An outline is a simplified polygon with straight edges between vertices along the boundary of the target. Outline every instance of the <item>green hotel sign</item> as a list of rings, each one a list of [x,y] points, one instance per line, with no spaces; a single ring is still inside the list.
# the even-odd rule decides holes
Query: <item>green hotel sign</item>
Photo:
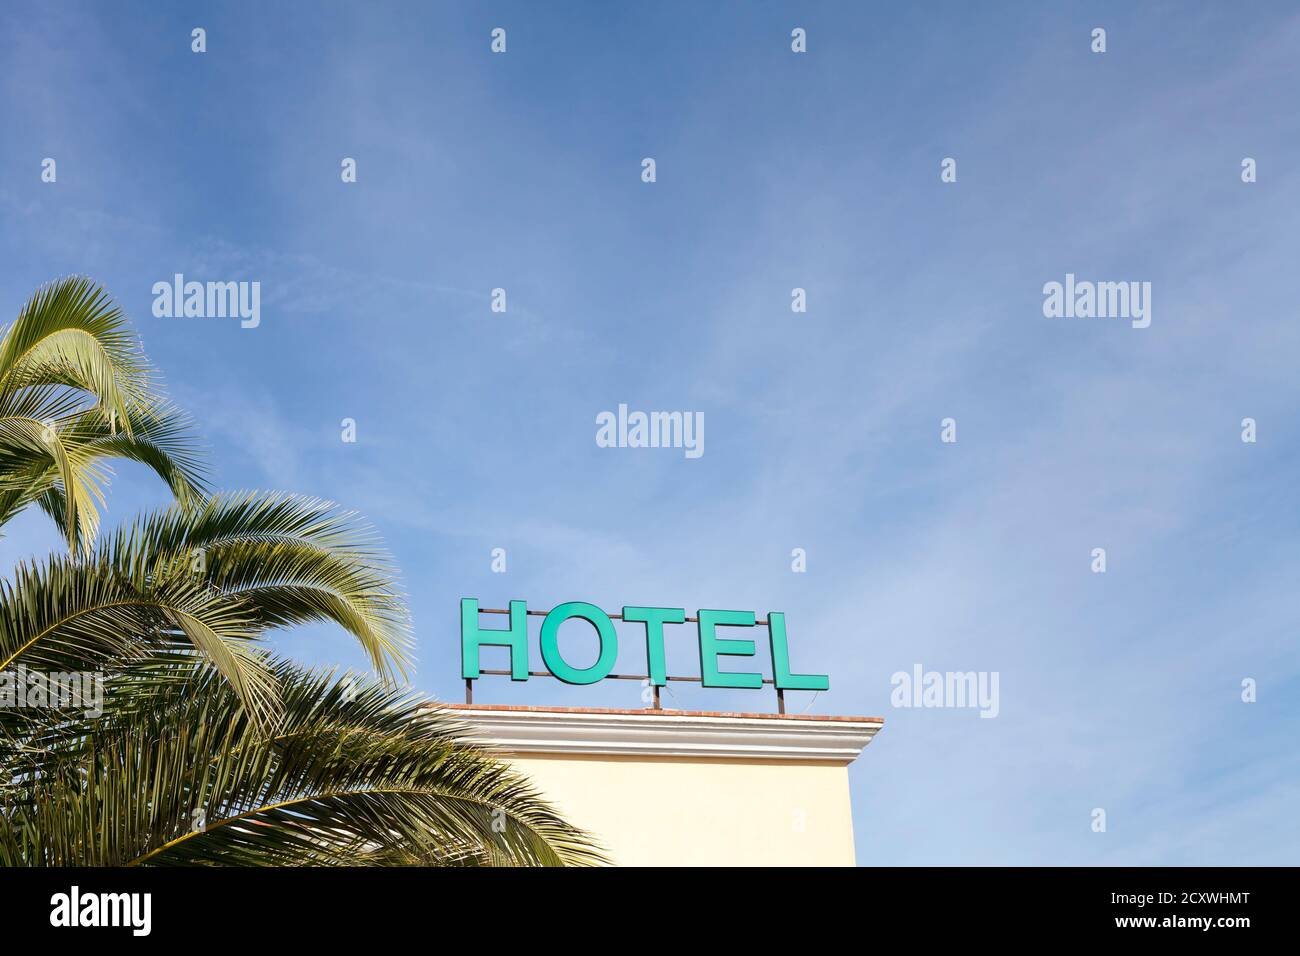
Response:
[[[657,687],[667,684],[664,643],[666,624],[697,623],[701,685],[714,688],[759,688],[770,682],[778,690],[828,690],[829,678],[825,675],[791,673],[784,614],[772,611],[761,623],[753,611],[701,609],[695,618],[688,618],[683,608],[624,606],[621,615],[611,615],[586,602],[565,602],[545,614],[540,633],[541,656],[549,674],[571,685],[594,684],[610,676],[618,655],[618,636],[612,619],[643,625],[649,683]],[[508,611],[480,609],[477,598],[464,598],[461,602],[462,677],[467,681],[480,678],[480,650],[485,645],[508,647],[511,680],[524,681],[530,676],[526,601],[511,600]],[[597,639],[599,652],[596,661],[588,667],[576,668],[563,657],[559,647],[560,626],[572,619],[587,623]],[[724,670],[720,665],[723,658],[745,658],[757,656],[755,639],[719,636],[719,628],[749,628],[766,623],[773,678],[765,679],[760,671]],[[509,615],[508,628],[481,628],[479,615],[489,613]]]

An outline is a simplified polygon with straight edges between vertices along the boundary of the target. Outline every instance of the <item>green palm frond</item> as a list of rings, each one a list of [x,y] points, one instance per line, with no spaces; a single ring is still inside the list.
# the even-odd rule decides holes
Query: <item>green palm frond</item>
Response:
[[[120,311],[104,290],[86,277],[74,276],[45,285],[27,302],[0,342],[0,392],[47,383],[65,386],[89,393],[108,417],[114,412],[125,422],[131,407],[150,397],[149,369]]]
[[[77,549],[79,530],[97,514],[94,503],[94,490],[99,487],[87,473],[88,462],[66,441],[55,426],[35,419],[10,417],[0,419],[0,454],[7,462],[6,474],[19,477],[22,486],[2,489],[18,493],[12,507],[19,507],[51,487],[59,486],[63,493],[65,529],[70,549]],[[48,466],[40,470],[31,467],[19,469],[20,460],[34,464],[48,461]]]
[[[267,726],[274,726],[280,709],[278,692],[255,643],[270,629],[310,622],[335,622],[356,637],[380,674],[389,681],[409,667],[410,621],[392,564],[373,534],[352,515],[325,502],[284,494],[220,494],[190,508],[177,504],[141,518],[103,538],[89,556],[58,556],[19,563],[12,582],[0,581],[0,670],[21,664],[33,670],[58,671],[96,669],[154,654],[161,647],[185,643],[210,662],[230,683],[243,703]]]
[[[36,503],[58,522],[72,551],[92,546],[110,473],[106,463],[113,459],[134,460],[154,470],[182,504],[201,499],[206,492],[203,464],[188,432],[188,420],[163,398],[155,375],[123,317],[102,288],[80,276],[54,282],[35,293],[0,338],[0,526],[26,505]]]
[[[176,574],[151,580],[143,573],[125,573],[109,561],[52,555],[43,561],[21,562],[12,581],[0,581],[0,672],[21,666],[41,673],[107,672],[182,644],[209,662],[227,681],[261,723],[273,726],[279,715],[279,693],[257,641],[261,631],[254,616],[195,577]],[[21,710],[1,709],[0,726],[8,729],[26,722],[28,716]]]
[[[396,569],[377,535],[354,514],[322,500],[284,493],[231,492],[217,494],[196,507],[173,506],[153,514],[104,539],[102,555],[116,566],[161,577],[175,573],[192,574],[197,566],[208,585],[242,607],[260,629],[278,628],[312,622],[334,622],[359,640],[377,673],[388,679],[406,675],[410,662],[410,619]]]
[[[492,757],[462,742],[465,728],[450,714],[377,682],[311,671],[277,660],[272,669],[283,692],[285,715],[278,733],[268,737],[249,721],[235,694],[204,670],[191,667],[181,679],[159,682],[154,675],[144,678],[145,690],[114,687],[128,702],[77,734],[55,727],[39,738],[34,761],[11,794],[11,824],[0,832],[0,863],[59,865],[570,865],[602,862],[588,836],[562,821],[522,778]],[[134,678],[128,671],[118,683],[128,686]]]
[[[153,407],[138,410],[132,419],[132,434],[114,430],[94,413],[81,413],[57,434],[61,443],[70,443],[78,463],[77,482],[82,491],[81,503],[76,510],[77,527],[83,548],[90,548],[97,535],[100,518],[95,504],[102,504],[111,472],[107,463],[113,459],[133,461],[149,468],[167,484],[178,504],[186,508],[203,500],[209,492],[201,462],[188,434],[189,418],[160,399]],[[48,466],[37,474],[35,503],[61,527],[69,527],[66,480],[52,474]],[[15,496],[14,506],[26,505],[31,497]],[[0,479],[0,515],[4,514],[3,481]],[[27,473],[19,472],[22,481],[27,481]]]

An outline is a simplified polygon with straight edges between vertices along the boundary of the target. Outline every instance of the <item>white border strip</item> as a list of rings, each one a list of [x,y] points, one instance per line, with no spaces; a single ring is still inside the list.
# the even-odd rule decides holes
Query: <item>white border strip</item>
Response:
[[[599,714],[557,711],[511,711],[459,708],[454,712],[471,727],[470,741],[507,754],[610,755],[797,760],[851,763],[884,725],[880,720],[792,720],[675,714],[671,712],[648,712],[644,714]]]

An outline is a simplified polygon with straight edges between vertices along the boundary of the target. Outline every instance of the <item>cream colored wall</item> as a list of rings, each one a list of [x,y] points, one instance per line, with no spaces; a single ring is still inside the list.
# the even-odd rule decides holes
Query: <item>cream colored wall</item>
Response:
[[[847,766],[824,762],[617,756],[549,756],[532,754],[507,758],[545,793],[569,821],[597,835],[616,865],[853,865],[855,861]]]

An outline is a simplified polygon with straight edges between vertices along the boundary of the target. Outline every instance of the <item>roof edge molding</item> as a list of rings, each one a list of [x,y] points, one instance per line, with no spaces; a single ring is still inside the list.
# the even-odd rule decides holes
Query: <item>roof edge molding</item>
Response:
[[[855,760],[883,725],[883,718],[714,714],[684,711],[602,711],[587,709],[518,708],[445,704],[471,727],[466,740],[504,753],[522,755],[605,755],[723,759],[788,760],[847,764]]]

